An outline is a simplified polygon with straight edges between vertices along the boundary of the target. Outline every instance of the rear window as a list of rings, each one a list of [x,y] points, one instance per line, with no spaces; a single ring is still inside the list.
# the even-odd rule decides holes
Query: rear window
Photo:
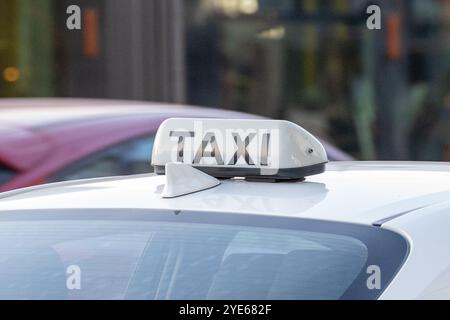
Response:
[[[408,243],[398,234],[376,227],[298,219],[215,213],[138,211],[100,210],[88,212],[84,210],[68,210],[70,211],[6,213],[0,216],[0,299],[373,299],[379,296],[397,272],[408,253]],[[380,269],[380,288],[373,288],[373,265]]]
[[[12,179],[15,174],[16,173],[12,170],[0,164],[0,185],[5,183]]]

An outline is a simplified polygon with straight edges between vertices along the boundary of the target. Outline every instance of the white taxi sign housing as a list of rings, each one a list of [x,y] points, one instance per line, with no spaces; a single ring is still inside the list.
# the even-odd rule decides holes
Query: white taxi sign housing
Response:
[[[160,126],[156,135],[154,145],[152,157],[152,164],[157,174],[164,174],[166,163],[177,162],[188,164],[212,176],[225,178],[232,177],[244,177],[258,179],[273,179],[277,180],[300,179],[307,176],[324,172],[327,156],[325,150],[320,141],[300,126],[288,121],[278,120],[260,120],[248,119],[242,120],[186,118],[171,118],[164,121]]]

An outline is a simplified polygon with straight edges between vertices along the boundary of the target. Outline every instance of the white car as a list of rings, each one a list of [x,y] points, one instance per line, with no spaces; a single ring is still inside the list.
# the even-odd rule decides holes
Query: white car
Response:
[[[351,162],[329,163],[321,143],[300,127],[285,121],[255,120],[170,119],[162,124],[156,136],[152,159],[157,174],[93,179],[50,184],[7,192],[0,196],[0,299],[330,299],[450,299],[450,163],[382,162]]]

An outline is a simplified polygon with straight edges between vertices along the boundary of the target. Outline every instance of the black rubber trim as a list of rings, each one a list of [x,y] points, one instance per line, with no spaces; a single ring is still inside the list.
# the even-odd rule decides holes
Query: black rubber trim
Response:
[[[373,222],[372,225],[376,227],[381,227],[383,224],[402,216],[415,211],[418,210],[422,209],[428,206],[429,205],[424,205],[426,206],[422,206],[415,208],[389,216],[378,220]]]
[[[322,173],[325,171],[325,166],[326,162],[303,167],[289,168],[285,168],[279,169],[274,175],[260,175],[261,169],[257,168],[221,167],[215,167],[193,166],[195,168],[209,175],[219,178],[244,177],[256,180],[276,180],[274,181],[296,180],[303,179],[304,177]],[[154,172],[159,175],[165,175],[165,166],[154,165]]]

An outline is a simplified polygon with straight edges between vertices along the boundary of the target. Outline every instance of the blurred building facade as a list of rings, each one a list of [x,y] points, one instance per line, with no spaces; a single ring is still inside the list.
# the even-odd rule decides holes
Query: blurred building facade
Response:
[[[450,160],[450,0],[402,0],[380,1],[349,0],[22,0],[0,0],[0,69],[2,73],[0,96],[54,96],[116,98],[177,102],[246,111],[273,117],[290,119],[325,137],[339,147],[362,159]],[[82,30],[68,30],[65,23],[67,18],[66,7],[75,3],[82,8]],[[369,30],[366,25],[366,7],[374,2],[381,7],[381,30]]]

